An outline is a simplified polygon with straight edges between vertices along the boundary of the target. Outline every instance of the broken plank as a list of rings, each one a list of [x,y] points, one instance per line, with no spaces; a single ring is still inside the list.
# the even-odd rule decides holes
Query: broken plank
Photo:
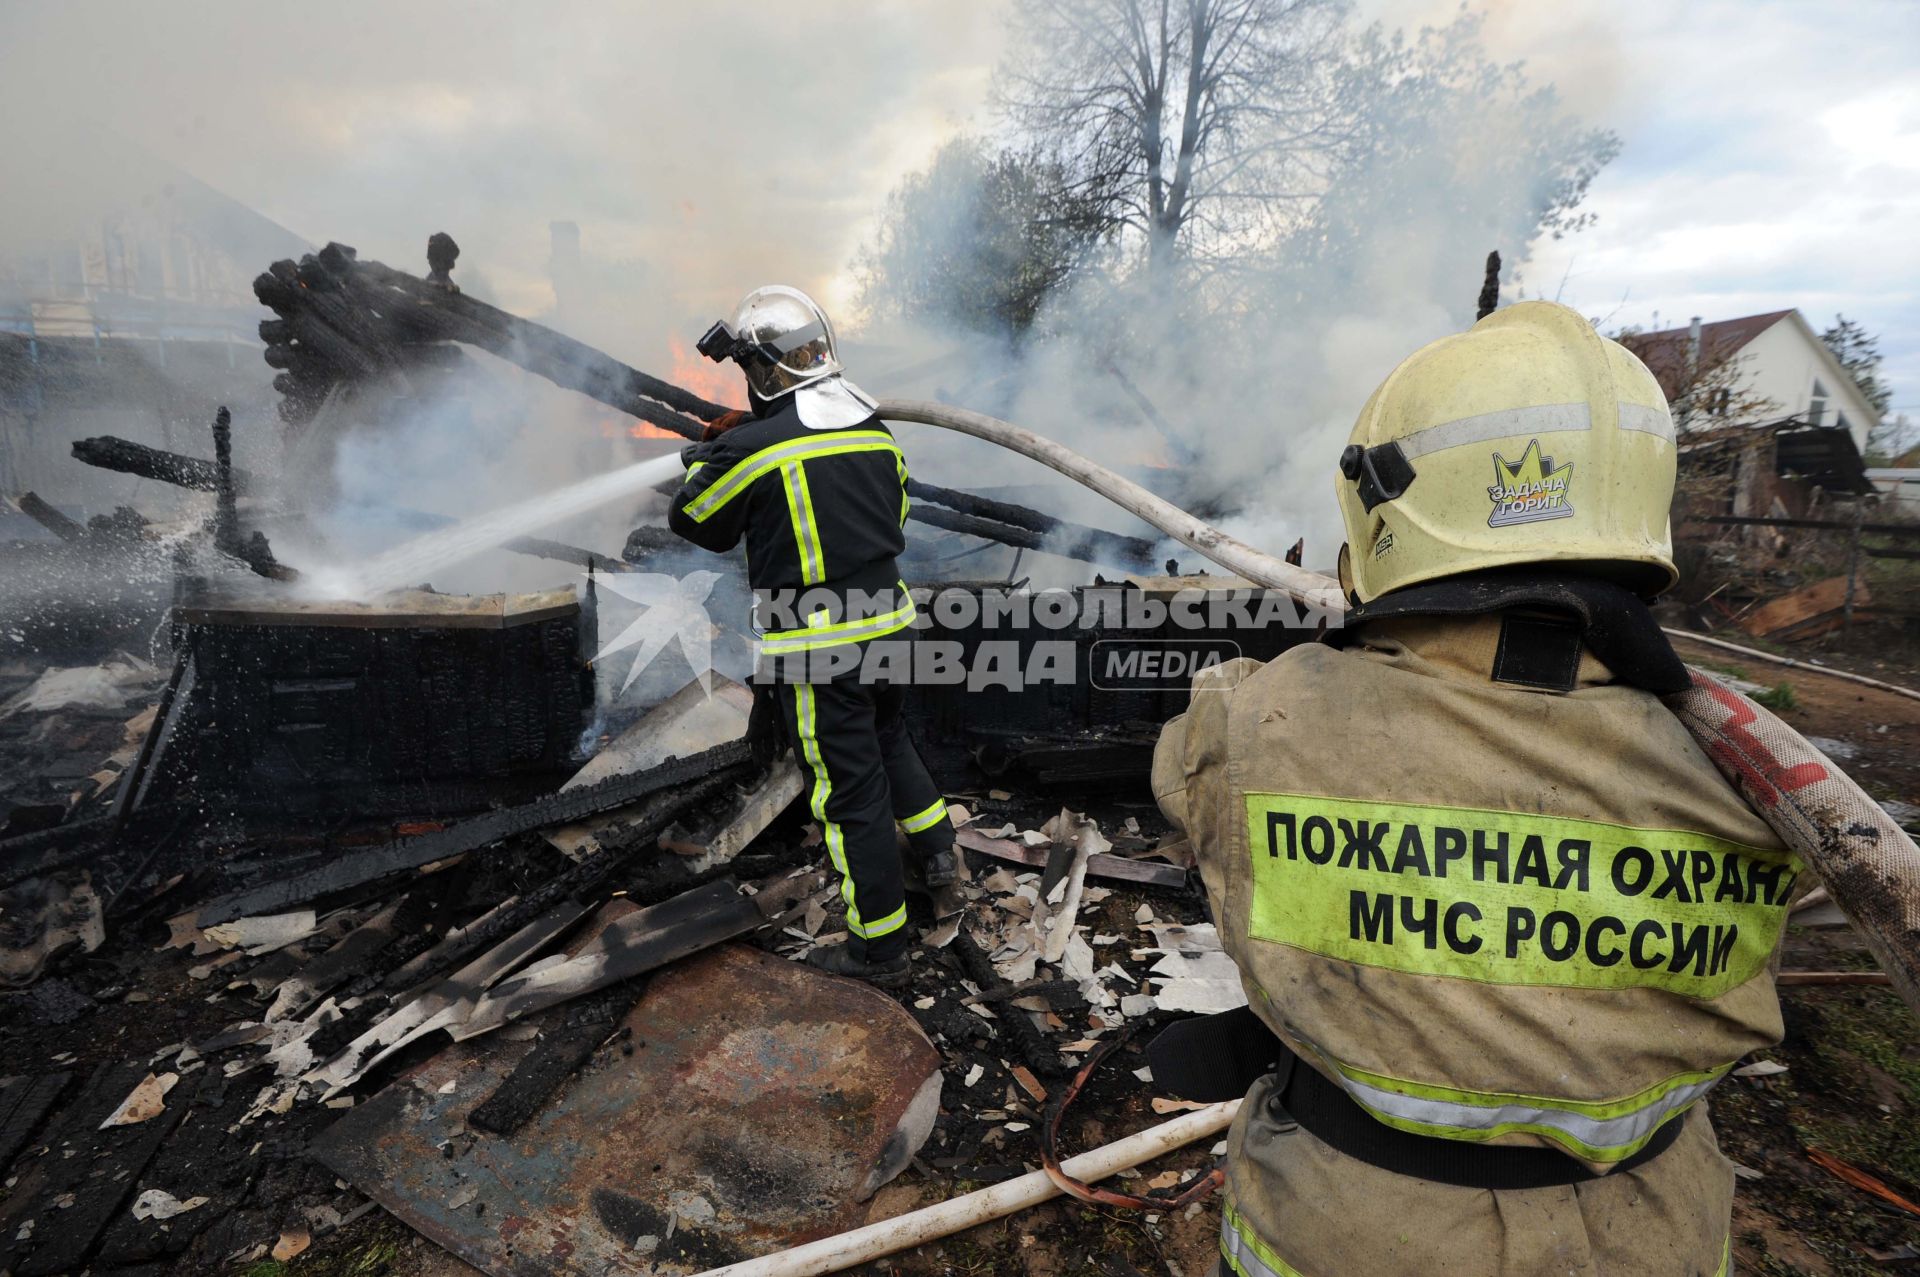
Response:
[[[368,962],[396,938],[396,920],[406,897],[402,896],[389,904],[277,987],[274,1001],[262,1018],[269,1022],[292,1018],[304,1013],[328,992],[361,972]]]
[[[98,1235],[132,1192],[143,1169],[189,1107],[184,1097],[178,1098],[154,1119],[134,1125],[100,1128],[100,1124],[148,1074],[142,1061],[102,1065],[65,1112],[58,1130],[48,1137],[49,1154],[29,1163],[0,1212],[0,1270],[22,1277],[79,1272]],[[70,1196],[72,1204],[60,1209],[56,1204]]]
[[[35,493],[30,491],[21,495],[15,502],[20,511],[40,524],[63,542],[79,542],[86,539],[87,531],[85,526],[62,513]]]
[[[743,737],[752,703],[751,690],[719,674],[709,674],[709,685],[703,688],[699,680],[691,680],[594,755],[561,788],[567,792],[657,767],[671,756],[685,757]]]
[[[249,915],[273,912],[370,883],[470,851],[515,834],[580,820],[704,778],[749,761],[745,741],[736,741],[685,758],[672,760],[632,776],[616,776],[600,783],[466,819],[432,832],[346,855],[314,869],[217,898],[197,910],[201,927]]]
[[[432,989],[412,999],[353,1041],[320,1067],[305,1073],[304,1080],[326,1084],[329,1096],[353,1084],[383,1060],[409,1042],[461,1020],[489,986],[515,970],[587,913],[589,906],[567,899],[472,961]],[[296,1071],[291,1054],[281,1068],[283,1073]]]
[[[13,1078],[0,1091],[0,1173],[6,1169],[46,1116],[65,1089],[72,1076],[69,1072],[62,1071],[36,1076]]]
[[[660,848],[690,858],[689,871],[698,873],[732,860],[800,796],[805,784],[798,765],[789,757],[777,761],[757,786],[742,797],[734,807],[690,833],[676,826],[659,836]]]
[[[1166,887],[1185,886],[1187,873],[1175,866],[1133,860],[1107,852],[1088,856],[1086,872],[1095,877]],[[998,860],[1038,869],[1045,867],[1048,857],[1046,848],[1031,848],[1010,840],[989,837],[969,829],[960,829],[955,837],[960,846]]]
[[[497,985],[459,1024],[448,1027],[455,1041],[464,1041],[522,1017],[647,972],[749,931],[767,921],[755,900],[742,894],[733,879],[722,879],[635,912],[610,924],[598,939],[577,957]]]
[[[467,1121],[471,1127],[501,1136],[512,1135],[539,1111],[547,1100],[616,1030],[640,996],[641,982],[633,981],[609,989],[573,1013],[566,1024],[543,1035],[490,1096],[473,1110]]]

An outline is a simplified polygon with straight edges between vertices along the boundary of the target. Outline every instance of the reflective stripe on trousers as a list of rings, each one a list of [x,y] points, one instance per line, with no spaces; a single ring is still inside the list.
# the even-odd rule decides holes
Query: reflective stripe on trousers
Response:
[[[1220,1246],[1223,1270],[1245,1277],[1308,1277],[1279,1258],[1246,1224],[1229,1201],[1223,1204]],[[1716,1277],[1728,1277],[1731,1272],[1731,1232],[1725,1240]],[[1328,1270],[1324,1277],[1339,1277],[1338,1268]]]
[[[922,832],[933,827],[947,816],[947,808],[944,798],[940,798],[921,812],[902,818],[900,823],[906,833],[911,834]]]
[[[1240,1277],[1306,1277],[1286,1263],[1257,1237],[1239,1216],[1230,1201],[1223,1204],[1220,1247],[1224,1268]]]
[[[847,860],[844,835],[839,824],[828,819],[826,811],[833,785],[818,740],[814,686],[802,683],[793,685],[800,753],[813,778],[810,811],[821,826],[832,864],[841,877],[841,893],[847,909],[847,925],[850,933],[863,939],[875,939],[901,929],[905,925],[907,915],[904,903],[884,917],[870,920],[863,918],[856,902],[855,884]]]

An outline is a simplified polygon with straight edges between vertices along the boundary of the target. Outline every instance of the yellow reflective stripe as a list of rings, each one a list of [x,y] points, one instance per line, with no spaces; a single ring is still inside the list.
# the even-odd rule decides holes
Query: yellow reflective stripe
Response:
[[[1727,1277],[1731,1271],[1731,1236],[1730,1231],[1723,1244],[1723,1255],[1718,1269],[1715,1277]]]
[[[878,921],[867,923],[858,922],[850,911],[849,920],[849,930],[864,939],[875,939],[901,929],[905,925],[907,913],[904,902],[899,908]]]
[[[903,527],[909,515],[910,501],[906,490],[908,479],[908,470],[902,453],[897,456],[896,468],[901,488],[900,523]]]
[[[1300,794],[1252,793],[1245,798],[1253,889],[1249,937],[1386,970],[1491,983],[1600,989],[1657,988],[1686,997],[1711,999],[1762,975],[1781,932],[1800,863],[1790,852],[1752,847],[1689,831],[1642,829],[1598,821],[1507,811],[1351,800]]]
[[[1220,1241],[1220,1249],[1224,1265],[1240,1277],[1307,1277],[1303,1273],[1285,1262],[1248,1226],[1230,1200],[1223,1207]]]
[[[802,757],[814,779],[808,808],[822,828],[832,865],[841,876],[841,894],[846,906],[849,929],[859,935],[859,915],[854,899],[854,888],[845,855],[843,834],[838,825],[826,817],[826,804],[831,792],[831,784],[817,737],[815,692],[811,684],[792,684],[795,698],[797,731],[800,741]]]
[[[705,466],[705,461],[696,461],[687,468],[684,478],[691,479],[696,472]]]
[[[781,467],[784,488],[795,538],[803,585],[816,585],[825,580],[824,554],[819,537],[816,519],[810,498],[804,463],[790,460]]]
[[[884,431],[850,431],[834,433],[817,438],[796,440],[762,449],[737,462],[699,498],[687,506],[685,511],[695,522],[703,522],[717,510],[745,491],[759,478],[790,460],[813,460],[835,455],[867,451],[900,451],[890,436]]]
[[[1481,1143],[1512,1133],[1529,1133],[1551,1140],[1585,1159],[1600,1162],[1620,1161],[1640,1150],[1667,1121],[1679,1115],[1713,1087],[1732,1066],[1678,1074],[1633,1095],[1602,1101],[1584,1101],[1506,1093],[1466,1091],[1399,1079],[1349,1066],[1314,1048],[1314,1053],[1336,1072],[1336,1081],[1378,1121],[1417,1134]]]
[[[760,651],[766,655],[780,655],[822,649],[833,646],[875,638],[894,633],[911,625],[918,615],[910,598],[902,607],[878,617],[862,620],[846,621],[809,629],[769,632],[763,636]]]
[[[907,920],[905,904],[877,921],[863,922],[855,897],[855,888],[846,857],[843,831],[839,825],[826,817],[826,807],[832,786],[817,736],[816,695],[812,684],[792,684],[796,703],[796,722],[803,760],[809,768],[814,781],[809,802],[810,812],[821,825],[832,865],[841,876],[841,895],[847,909],[847,925],[850,933],[864,939],[874,939],[902,928]]]
[[[946,815],[946,804],[944,798],[937,798],[930,806],[920,812],[905,818],[901,822],[903,828],[908,834],[921,832],[939,823]]]

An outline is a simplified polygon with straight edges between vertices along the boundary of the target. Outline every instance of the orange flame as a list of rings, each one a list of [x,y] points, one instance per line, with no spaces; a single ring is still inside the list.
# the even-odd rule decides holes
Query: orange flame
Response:
[[[726,366],[709,360],[693,351],[681,337],[674,335],[668,339],[673,366],[667,380],[705,399],[732,408],[743,408],[746,404],[740,378]]]
[[[610,437],[624,425],[626,435],[636,439],[659,439],[685,443],[684,437],[675,432],[646,421],[629,422],[622,416],[601,429],[603,434]]]

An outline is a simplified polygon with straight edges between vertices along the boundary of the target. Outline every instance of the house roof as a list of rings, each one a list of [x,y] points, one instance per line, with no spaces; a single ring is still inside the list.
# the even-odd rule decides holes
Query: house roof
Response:
[[[1680,394],[1686,387],[1691,330],[1690,326],[1622,336],[1620,341],[1646,364],[1670,399]],[[1710,368],[1731,358],[1763,333],[1793,313],[1790,309],[1701,324],[1700,367]]]

